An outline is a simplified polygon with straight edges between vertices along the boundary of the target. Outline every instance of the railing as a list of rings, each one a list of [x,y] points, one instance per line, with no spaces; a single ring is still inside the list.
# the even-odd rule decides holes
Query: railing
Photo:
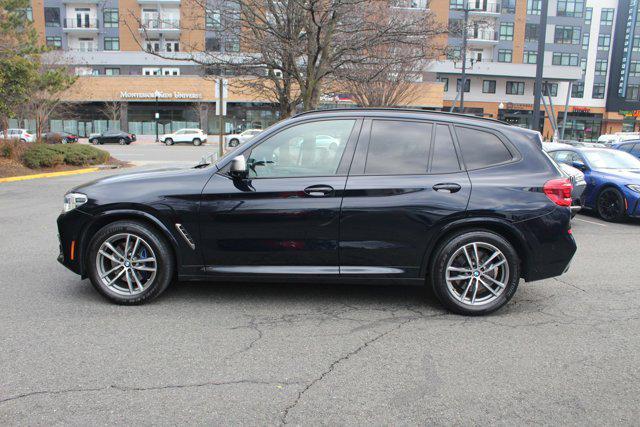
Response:
[[[393,7],[407,9],[414,9],[423,10],[428,9],[429,5],[429,0],[395,0],[393,3]]]
[[[71,18],[65,18],[63,21],[63,25],[65,29],[99,29],[99,19]]]
[[[469,8],[470,12],[475,13],[473,12],[480,13],[500,13],[501,9],[501,4],[492,2],[485,2],[487,3],[479,2],[473,2],[473,1],[469,3]]]
[[[92,52],[99,51],[99,48],[97,44],[94,44],[90,45],[81,46],[69,47],[68,49],[69,51],[82,52]]]
[[[477,29],[473,29],[468,32],[468,37],[470,40],[493,41],[498,41],[498,33],[492,30]]]
[[[154,19],[143,19],[141,23],[142,29],[151,30],[172,30],[170,29],[176,30],[180,28],[180,23],[179,19],[169,19],[158,18]]]

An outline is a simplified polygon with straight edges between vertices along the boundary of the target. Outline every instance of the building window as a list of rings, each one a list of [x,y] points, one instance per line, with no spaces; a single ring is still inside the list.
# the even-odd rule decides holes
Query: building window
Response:
[[[457,47],[453,48],[452,48],[447,51],[447,59],[454,61],[458,61],[461,60],[461,48]]]
[[[180,74],[180,69],[178,68],[162,68],[162,75],[167,76],[179,76]]]
[[[464,91],[465,93],[470,92],[470,79],[468,78],[465,79]],[[457,79],[456,89],[459,93],[461,85],[461,80],[463,79]]]
[[[215,52],[219,52],[221,49],[220,39],[216,37],[207,37],[205,40],[205,49],[206,51]]]
[[[516,0],[502,0],[501,8],[501,12],[504,14],[513,14],[515,13],[516,5]]]
[[[524,51],[523,56],[523,63],[528,64],[535,64],[537,61],[537,52],[535,51]]]
[[[207,10],[206,17],[206,30],[220,30],[222,25],[221,24],[221,16],[220,11],[216,10]]]
[[[499,49],[498,52],[498,62],[508,62],[508,63],[512,62],[512,50],[508,49]]]
[[[598,40],[598,50],[609,50],[611,37],[609,34],[602,34],[604,35],[599,35]]]
[[[60,27],[60,9],[53,7],[44,7],[45,27]]]
[[[448,29],[450,33],[453,33],[453,35],[457,35],[462,32],[462,30],[464,26],[463,20],[462,19],[450,18],[448,21]]]
[[[568,53],[564,53],[554,52],[552,56],[552,65],[573,66],[578,66],[579,60],[578,54]]]
[[[104,50],[107,51],[116,51],[120,50],[119,43],[119,37],[105,37],[104,40]]]
[[[585,9],[585,24],[587,25],[591,25],[592,17],[593,8],[589,7]]]
[[[592,96],[592,98],[597,99],[604,99],[605,93],[605,85],[603,84],[598,83],[593,85]]]
[[[103,13],[104,27],[109,28],[117,28],[119,25],[119,13],[117,8],[105,8]]]
[[[492,94],[496,93],[496,81],[494,80],[483,80],[482,92],[484,93],[488,93]]]
[[[541,13],[541,0],[527,0],[527,6],[526,4],[527,10],[527,14],[532,15],[540,15]]]
[[[635,77],[640,76],[640,61],[631,61],[629,64],[629,76]]]
[[[555,26],[555,33],[554,42],[561,44],[580,44],[580,34],[581,30],[580,27],[566,26]]]
[[[526,23],[525,30],[525,41],[528,42],[537,42],[538,40],[539,28],[539,24],[531,23]]]
[[[450,0],[450,9],[453,10],[460,10],[464,9],[464,1],[466,0]]]
[[[571,97],[574,98],[583,98],[584,94],[584,82],[574,82],[572,86],[571,93]]]
[[[627,87],[626,96],[626,100],[636,101],[640,100],[640,86],[638,85],[628,85]]]
[[[61,49],[62,47],[61,37],[59,36],[47,36],[46,39],[46,46],[55,49]]]
[[[500,24],[499,31],[499,39],[502,40],[513,40],[514,30],[514,23],[510,23],[504,22]]]
[[[587,59],[585,58],[581,58],[580,61],[580,65],[582,72],[583,76],[586,72],[587,62]]]
[[[546,96],[556,97],[558,92],[558,83],[550,83],[547,82],[543,83],[543,94]]]
[[[439,77],[438,76],[437,81],[444,83],[443,87],[443,91],[445,92],[449,91],[448,90],[449,79],[445,77]]]
[[[160,50],[160,42],[157,40],[147,40],[146,43],[146,50],[149,52],[159,52]]]
[[[110,76],[115,76],[120,75],[120,68],[105,68],[105,75]]]
[[[582,36],[582,48],[586,50],[588,50],[589,43],[590,39],[590,35],[588,32],[584,32]]]
[[[33,10],[31,6],[26,7],[18,9],[17,12],[22,15],[22,19],[33,22]]]
[[[525,83],[523,82],[507,81],[506,84],[506,94],[515,95],[523,95],[524,93]]]
[[[640,36],[634,36],[633,39],[632,50],[635,52],[640,52]]]
[[[161,75],[161,70],[160,68],[150,67],[145,67],[143,68],[142,69],[142,74],[146,76],[156,76]]]
[[[601,12],[601,19],[600,24],[604,26],[610,26],[613,24],[614,14],[614,9],[612,8],[603,8]]]
[[[607,60],[596,60],[595,67],[595,75],[597,75],[606,76],[607,72],[607,68],[608,64]]]
[[[76,67],[75,70],[75,75],[78,76],[87,76],[96,75],[100,74],[98,70],[94,70],[90,67]]]
[[[180,51],[179,46],[179,41],[166,40],[165,43],[165,51],[168,52],[178,52]]]
[[[585,4],[584,0],[558,0],[557,7],[557,16],[561,16],[576,17],[580,18],[583,17],[584,8]]]
[[[240,43],[238,39],[234,39],[232,40],[227,40],[225,43],[225,51],[228,52],[239,52],[240,50]]]

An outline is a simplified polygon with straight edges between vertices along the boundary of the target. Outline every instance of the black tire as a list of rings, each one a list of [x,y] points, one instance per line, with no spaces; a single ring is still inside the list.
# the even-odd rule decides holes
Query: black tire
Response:
[[[235,138],[229,141],[229,147],[235,147],[239,145],[239,140]]]
[[[602,190],[598,195],[596,203],[596,206],[598,214],[602,219],[608,222],[618,222],[623,221],[626,217],[625,204],[623,195],[617,188],[609,187]]]
[[[166,144],[164,145],[170,146],[174,144],[174,142],[172,138],[166,138],[164,142]]]
[[[119,144],[122,145],[126,145],[127,143],[125,139],[124,138],[120,138],[119,140]]]
[[[26,139],[22,138],[18,141],[21,143],[26,143],[27,142]]]
[[[92,144],[97,145],[98,143],[98,139],[91,139],[88,141]]]
[[[518,286],[520,275],[520,259],[514,247],[505,238],[491,231],[485,230],[464,230],[450,236],[435,249],[429,273],[428,282],[431,286],[435,295],[448,310],[462,315],[484,315],[496,311],[507,303],[514,295]],[[463,294],[461,300],[452,294],[447,283],[446,276],[447,264],[459,249],[473,242],[484,244],[498,249],[504,256],[508,269],[507,276],[504,281],[506,285],[502,291],[492,300],[480,305],[473,305],[460,301],[465,299]],[[490,297],[487,289],[476,281],[479,291]],[[473,280],[462,280],[454,283],[459,283],[463,286],[467,283],[473,283]]]
[[[193,139],[193,145],[196,146],[200,146],[202,143],[201,139],[197,138]]]
[[[86,264],[88,275],[94,288],[107,299],[117,304],[128,305],[142,304],[155,298],[165,291],[175,278],[175,260],[172,249],[164,237],[154,229],[143,223],[131,220],[123,220],[106,225],[95,234],[88,246]],[[98,272],[97,259],[98,252],[102,244],[111,237],[122,233],[128,233],[141,238],[148,244],[156,255],[156,270],[155,277],[148,287],[138,294],[130,295],[122,295],[115,292],[102,281]]]

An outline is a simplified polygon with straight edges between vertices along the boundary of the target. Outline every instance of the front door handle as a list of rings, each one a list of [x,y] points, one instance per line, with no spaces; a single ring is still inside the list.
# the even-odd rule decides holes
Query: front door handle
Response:
[[[461,190],[461,186],[459,184],[453,183],[440,183],[433,186],[433,190],[441,192],[447,191],[450,193],[455,193]]]
[[[303,190],[305,194],[306,194],[313,197],[321,197],[329,195],[334,191],[333,187],[326,185],[314,185],[309,187],[308,187]]]

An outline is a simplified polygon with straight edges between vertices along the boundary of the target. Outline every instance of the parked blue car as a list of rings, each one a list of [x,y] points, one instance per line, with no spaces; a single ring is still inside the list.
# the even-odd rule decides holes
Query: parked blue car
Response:
[[[640,140],[629,140],[623,141],[618,143],[612,144],[612,148],[623,151],[629,153],[635,157],[640,159]]]
[[[595,210],[603,220],[613,222],[622,220],[628,217],[640,217],[640,160],[626,152],[618,150],[597,148],[566,147],[548,149],[548,154],[558,162],[568,164],[584,172],[587,185],[581,200],[584,207]]]

